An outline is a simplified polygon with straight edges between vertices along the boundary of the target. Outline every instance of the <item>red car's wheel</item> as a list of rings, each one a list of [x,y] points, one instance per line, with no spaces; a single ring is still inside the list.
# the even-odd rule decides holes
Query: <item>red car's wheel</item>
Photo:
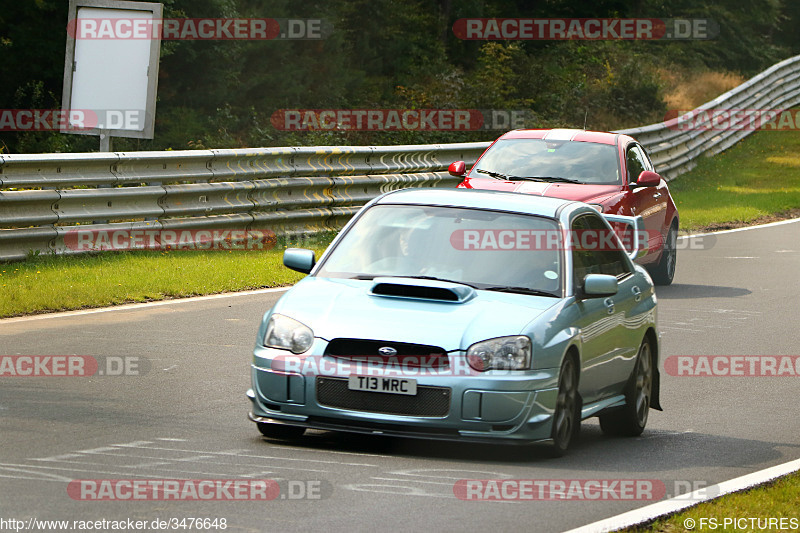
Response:
[[[673,223],[668,232],[664,245],[663,252],[658,264],[649,271],[655,284],[664,286],[671,284],[674,278],[677,258],[677,223]]]

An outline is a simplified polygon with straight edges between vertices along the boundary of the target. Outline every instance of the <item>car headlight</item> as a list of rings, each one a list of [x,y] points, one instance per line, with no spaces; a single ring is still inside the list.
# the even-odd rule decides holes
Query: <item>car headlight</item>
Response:
[[[493,369],[508,370],[520,370],[529,368],[531,359],[532,347],[530,339],[526,336],[511,336],[491,339],[472,344],[467,351],[467,360],[470,367],[481,372]]]
[[[264,337],[264,345],[268,347],[289,350],[296,354],[304,352],[311,348],[314,340],[314,336],[312,331],[309,327],[294,319],[278,314],[271,314]]]

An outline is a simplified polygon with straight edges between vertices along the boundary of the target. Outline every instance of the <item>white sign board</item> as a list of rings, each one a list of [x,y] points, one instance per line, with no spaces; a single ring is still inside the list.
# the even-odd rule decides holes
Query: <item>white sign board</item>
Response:
[[[157,3],[104,0],[70,0],[70,5],[62,107],[69,117],[69,125],[60,131],[68,133],[140,138],[153,138],[160,43],[160,34],[143,36],[130,31],[129,38],[121,37],[120,31],[106,31],[110,28],[151,27],[162,18],[162,5]]]

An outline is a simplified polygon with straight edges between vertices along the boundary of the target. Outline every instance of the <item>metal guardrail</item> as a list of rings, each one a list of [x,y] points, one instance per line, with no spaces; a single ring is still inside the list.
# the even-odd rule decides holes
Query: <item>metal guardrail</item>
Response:
[[[65,235],[79,231],[158,230],[265,230],[284,235],[311,233],[340,228],[365,202],[386,191],[402,188],[455,186],[459,180],[442,171],[455,159],[474,163],[489,143],[464,143],[445,145],[424,145],[381,147],[313,147],[86,154],[0,155],[0,261],[20,260],[32,253],[81,254],[64,240]]]
[[[781,110],[790,108],[800,103],[800,56],[795,56],[776,64],[744,83],[695,109],[691,112],[692,128],[682,128],[680,117],[657,124],[618,131],[636,138],[647,150],[658,172],[668,180],[676,177],[694,168],[699,157],[714,155],[730,147],[754,131],[753,129],[724,129],[714,126],[714,110],[757,110],[764,109]]]
[[[363,203],[384,192],[398,188],[455,186],[459,180],[444,172],[451,161],[463,160],[472,165],[490,142],[435,145],[261,148],[257,149],[60,154],[0,155],[0,260],[23,260],[30,252],[66,254],[79,253],[64,241],[67,234],[90,227],[93,231],[205,229],[269,230],[278,234],[299,234],[339,228]],[[693,111],[692,129],[682,129],[680,119],[619,131],[637,138],[649,152],[658,172],[669,180],[695,167],[699,157],[718,154],[753,131],[749,129],[714,129],[711,116],[703,117],[701,112],[722,109],[785,109],[800,103],[800,55],[778,63],[745,83]]]

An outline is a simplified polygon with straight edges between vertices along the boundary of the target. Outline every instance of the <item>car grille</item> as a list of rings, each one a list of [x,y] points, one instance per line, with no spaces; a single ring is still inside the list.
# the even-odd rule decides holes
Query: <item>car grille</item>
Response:
[[[451,394],[451,388],[417,385],[417,394],[413,396],[385,393],[348,390],[348,380],[341,378],[317,377],[316,382],[317,402],[322,405],[344,409],[377,413],[427,417],[443,417],[449,414]]]
[[[443,348],[435,346],[400,342],[363,339],[338,338],[330,341],[325,349],[325,355],[350,360],[367,361],[374,364],[389,363],[406,367],[429,368],[447,368],[449,365],[447,353]],[[386,356],[379,353],[380,348],[390,347],[397,351],[396,355]]]

